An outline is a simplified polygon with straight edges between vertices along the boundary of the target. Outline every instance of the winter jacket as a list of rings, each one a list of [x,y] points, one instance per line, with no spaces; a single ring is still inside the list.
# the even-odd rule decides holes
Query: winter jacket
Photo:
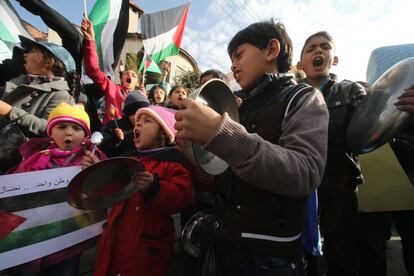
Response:
[[[256,254],[283,258],[299,256],[301,251],[301,232],[303,228],[306,208],[306,200],[310,193],[314,191],[319,184],[324,170],[327,147],[328,110],[321,93],[309,86],[297,87],[291,77],[283,75],[265,75],[255,89],[247,92],[239,111],[241,124],[233,121],[225,114],[215,136],[205,145],[206,149],[226,161],[231,169],[218,178],[216,187],[221,199],[221,216],[223,220],[222,238],[237,247],[247,249]],[[292,99],[293,106],[288,105]]]
[[[32,138],[20,147],[20,152],[23,158],[22,162],[8,173],[18,173],[34,171],[73,166],[81,166],[85,150],[92,150],[94,146],[87,140],[84,144],[77,147],[71,151],[61,151],[53,141],[48,137],[46,138]],[[106,158],[105,154],[98,149],[95,151],[95,155],[101,160]]]
[[[329,112],[328,150],[327,163],[321,184],[318,189],[318,194],[321,196],[341,195],[353,193],[357,185],[363,183],[363,179],[357,157],[358,156],[346,147],[346,135],[347,129],[356,105],[359,104],[365,94],[365,89],[357,83],[345,80],[340,82],[328,79],[321,88],[321,90],[327,104]]]
[[[105,96],[105,115],[102,123],[105,124],[109,121],[123,117],[122,105],[125,99],[128,94],[128,90],[123,86],[115,83],[99,69],[99,61],[96,48],[95,41],[91,40],[84,39],[84,60],[86,75],[90,77],[94,82],[94,83],[100,87],[103,92]]]
[[[29,84],[28,76],[22,75],[6,83],[5,87],[0,89],[0,100],[2,100],[13,106],[8,116],[9,120],[17,120],[18,125],[27,137],[40,137],[45,136],[48,115],[59,103],[64,102],[70,104],[74,104],[74,99],[69,93],[69,86],[64,78],[55,81],[42,83],[43,84]]]
[[[104,137],[102,142],[99,147],[108,157],[127,156],[136,152],[136,148],[133,140],[134,138],[134,134],[133,132],[134,126],[126,115],[121,118],[116,120],[109,121],[102,129],[102,133]],[[116,127],[118,127],[123,131],[124,135],[124,140],[120,140],[118,136],[116,135],[115,130]]]
[[[107,222],[98,245],[98,255],[94,275],[149,275],[154,276],[166,274],[171,260],[175,235],[173,221],[170,215],[181,211],[191,203],[191,188],[190,175],[187,163],[176,148],[162,148],[162,149],[140,152],[136,158],[144,165],[146,170],[154,174],[155,178],[149,190],[145,192],[138,192],[128,199],[115,205],[108,216]]]

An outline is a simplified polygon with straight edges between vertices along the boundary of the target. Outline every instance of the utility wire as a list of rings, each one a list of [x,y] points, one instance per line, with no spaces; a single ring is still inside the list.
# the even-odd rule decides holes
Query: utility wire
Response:
[[[245,22],[250,23],[254,22],[250,16],[243,11],[241,7],[236,4],[233,0],[228,1],[231,3],[233,7],[234,13],[237,13],[236,17],[237,16]]]
[[[231,17],[235,24],[241,29],[242,29],[242,27],[239,23],[237,19],[230,13],[220,4],[219,0],[215,0],[215,1],[220,8],[221,9],[230,17]]]
[[[244,11],[245,11],[250,15],[254,22],[257,22],[261,20],[258,16],[249,9],[247,7],[246,3],[242,0],[234,0],[240,3]]]

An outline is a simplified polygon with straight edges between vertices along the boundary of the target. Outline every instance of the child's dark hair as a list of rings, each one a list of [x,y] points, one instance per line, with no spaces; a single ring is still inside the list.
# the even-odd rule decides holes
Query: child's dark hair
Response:
[[[157,88],[161,89],[166,95],[166,92],[163,86],[157,84],[153,86],[152,86],[148,93],[148,99],[151,104],[155,104],[154,93]],[[165,99],[164,100],[165,102]]]
[[[187,97],[189,93],[188,88],[187,88],[183,85],[177,84],[179,85],[175,85],[173,86],[168,94],[168,96],[172,96],[171,95],[176,89],[181,88],[182,88],[186,91],[187,95]]]
[[[52,67],[51,68],[52,73],[53,71],[54,76],[61,77],[65,78],[68,84],[69,88],[69,93],[75,100],[75,102],[79,102],[80,88],[80,76],[76,71],[66,72],[66,69],[64,64],[54,55],[50,52],[46,50],[41,47],[38,47],[43,53],[46,59],[53,59],[54,63]]]
[[[267,48],[270,40],[275,38],[279,41],[280,45],[280,52],[278,57],[276,61],[278,72],[284,73],[289,71],[291,67],[293,54],[293,49],[292,42],[286,31],[285,26],[279,21],[275,22],[272,18],[271,20],[255,23],[240,31],[233,37],[228,46],[228,54],[231,56],[236,49],[241,45],[245,43],[248,43],[257,47],[262,50]]]
[[[67,73],[66,74],[66,80],[68,84],[69,88],[69,94],[74,98],[76,103],[79,103],[80,101],[80,84],[81,86],[80,79],[80,74],[76,71],[72,71]]]
[[[229,82],[229,80],[227,76],[222,72],[220,70],[214,69],[210,69],[208,70],[207,70],[200,75],[200,81],[206,76],[211,75],[215,78],[221,79],[227,83]]]
[[[304,50],[306,46],[313,38],[318,37],[323,37],[328,40],[328,41],[334,45],[335,45],[334,41],[331,35],[326,31],[320,31],[318,32],[313,34],[307,38],[302,48],[300,57],[302,58],[304,51]]]

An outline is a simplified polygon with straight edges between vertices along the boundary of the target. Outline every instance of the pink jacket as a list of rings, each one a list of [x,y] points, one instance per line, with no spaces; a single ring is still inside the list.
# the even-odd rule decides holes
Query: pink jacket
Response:
[[[100,87],[105,95],[105,115],[102,123],[105,124],[109,121],[123,117],[122,105],[129,91],[123,86],[115,83],[99,69],[99,61],[96,48],[95,41],[91,40],[84,39],[84,60],[86,75],[92,79],[96,85]],[[113,110],[111,114],[111,109]]]
[[[46,138],[33,138],[21,146],[20,150],[23,160],[18,166],[8,172],[11,173],[19,173],[42,170],[61,167],[77,166],[81,164],[84,154],[84,149],[91,149],[92,145],[90,142],[86,142],[84,146],[80,146],[69,152],[65,152],[58,150],[56,144],[48,137]],[[42,258],[37,259],[26,264],[23,265],[28,267],[30,271],[36,273],[40,271],[45,267],[56,264],[64,260],[75,256],[92,247],[96,244],[97,238],[93,238],[80,243]],[[107,157],[98,148],[94,154],[100,159],[104,159]]]

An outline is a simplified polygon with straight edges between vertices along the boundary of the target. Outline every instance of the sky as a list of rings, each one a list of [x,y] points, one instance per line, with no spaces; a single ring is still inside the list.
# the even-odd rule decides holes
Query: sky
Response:
[[[384,46],[414,43],[414,18],[412,14],[414,7],[414,0],[282,0],[192,0],[184,36],[181,47],[194,57],[202,71],[213,68],[218,69],[224,72],[229,72],[231,63],[227,53],[227,46],[232,37],[240,30],[252,23],[273,18],[281,21],[285,26],[294,44],[294,55],[293,64],[297,63],[301,49],[306,38],[317,31],[326,30],[333,36],[336,46],[336,54],[339,58],[339,64],[332,71],[338,74],[340,79],[359,80],[365,81],[366,69],[371,52],[376,48]],[[64,15],[72,22],[79,25],[81,21],[83,10],[83,0],[43,0],[49,5]],[[135,0],[134,2],[143,9],[146,14],[170,8],[188,2],[184,0]],[[43,31],[48,30],[40,19],[21,8],[15,0],[10,0],[22,18]],[[95,0],[87,0],[87,10],[91,10]]]

